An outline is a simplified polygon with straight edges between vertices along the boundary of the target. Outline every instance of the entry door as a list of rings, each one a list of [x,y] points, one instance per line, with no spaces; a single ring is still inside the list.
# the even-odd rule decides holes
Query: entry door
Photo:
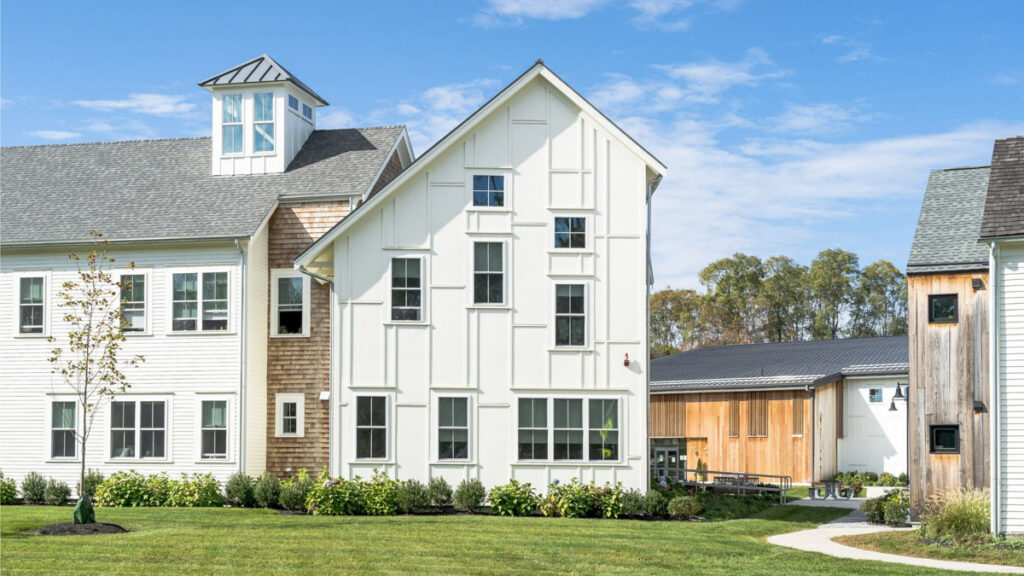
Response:
[[[679,450],[676,448],[657,448],[655,451],[655,467],[656,477],[658,481],[671,479],[672,480],[678,480],[679,474]]]

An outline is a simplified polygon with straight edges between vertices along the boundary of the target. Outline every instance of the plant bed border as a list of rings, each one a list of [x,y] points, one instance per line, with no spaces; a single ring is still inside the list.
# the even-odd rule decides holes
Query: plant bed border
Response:
[[[75,524],[70,522],[46,525],[38,529],[35,534],[42,536],[96,535],[103,534],[113,534],[128,533],[128,530],[121,526],[116,524],[98,522],[86,524]]]

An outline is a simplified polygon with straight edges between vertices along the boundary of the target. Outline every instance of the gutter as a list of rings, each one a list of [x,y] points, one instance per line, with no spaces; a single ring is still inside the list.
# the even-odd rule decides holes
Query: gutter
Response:
[[[335,363],[336,355],[334,342],[335,328],[335,286],[333,280],[307,270],[304,266],[298,265],[297,270],[301,273],[323,282],[329,285],[329,326],[328,335],[329,357],[329,412],[328,435],[329,445],[328,450],[329,456],[328,469],[330,475],[341,476],[341,471],[335,468],[336,460],[336,436],[335,423],[336,419],[334,406],[336,401],[333,396],[336,377]]]
[[[197,237],[190,237],[141,238],[113,239],[105,239],[111,244],[143,244],[210,242],[222,241],[227,242],[237,242],[239,238],[247,238],[247,236],[215,236]],[[86,239],[77,240],[12,243],[0,244],[0,249],[46,248],[53,247],[84,246],[91,245],[93,241]]]
[[[998,360],[999,349],[998,334],[998,299],[997,295],[998,277],[998,262],[999,252],[997,243],[993,240],[989,245],[989,368],[990,372],[989,389],[991,408],[989,412],[990,455],[991,465],[989,482],[991,491],[990,506],[990,529],[993,535],[998,536],[1000,532],[1001,468],[999,444],[999,433],[1000,411]]]
[[[238,466],[241,473],[245,473],[246,447],[246,439],[248,411],[245,404],[247,354],[248,340],[245,323],[247,309],[246,302],[246,276],[247,254],[240,244],[239,239],[235,238],[234,243],[240,254],[240,276],[241,308],[239,331],[241,340],[239,395],[239,445]]]

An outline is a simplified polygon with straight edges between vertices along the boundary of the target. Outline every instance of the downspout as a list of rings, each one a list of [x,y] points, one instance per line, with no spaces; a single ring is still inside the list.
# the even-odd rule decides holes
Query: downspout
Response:
[[[240,244],[239,239],[235,238],[234,243],[240,254],[240,267],[241,317],[239,321],[239,328],[241,343],[238,411],[239,415],[239,443],[238,472],[245,473],[246,447],[246,422],[248,415],[246,408],[245,388],[247,359],[247,346],[248,342],[245,321],[247,315],[246,290],[246,276],[247,254]]]
[[[299,272],[325,283],[329,286],[329,325],[328,334],[329,356],[329,377],[328,384],[330,396],[328,400],[329,413],[328,434],[329,448],[328,446],[329,459],[328,466],[329,474],[333,476],[335,471],[336,447],[335,436],[335,400],[333,396],[335,379],[335,348],[334,344],[335,322],[335,304],[334,281],[328,278],[314,273],[300,265],[298,268]],[[340,476],[340,468],[337,472]]]
[[[662,175],[658,175],[647,182],[646,202],[647,206],[646,237],[646,260],[644,273],[646,289],[645,312],[645,356],[647,367],[645,379],[644,402],[646,412],[644,436],[646,440],[643,453],[644,457],[646,482],[644,488],[649,487],[651,482],[650,455],[651,448],[650,441],[650,339],[649,335],[650,303],[651,292],[653,281],[653,268],[651,260],[651,240],[652,200],[653,194],[662,179]]]
[[[989,265],[989,287],[989,368],[990,372],[989,383],[990,405],[989,413],[990,425],[989,434],[991,467],[990,472],[990,527],[992,534],[998,536],[1000,531],[999,517],[1001,493],[1001,469],[999,443],[999,433],[1000,411],[998,360],[999,348],[997,327],[998,323],[998,247],[993,240],[990,244]]]
[[[817,421],[816,404],[816,399],[815,390],[809,386],[808,387],[810,394],[812,413],[810,455],[810,479],[811,483],[817,481],[816,476],[815,464],[816,460],[816,445],[815,441],[816,435],[816,425]]]

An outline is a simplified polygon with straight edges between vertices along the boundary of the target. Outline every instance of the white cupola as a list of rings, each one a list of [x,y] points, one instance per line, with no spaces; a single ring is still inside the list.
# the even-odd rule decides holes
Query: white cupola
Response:
[[[212,93],[212,175],[272,174],[284,172],[315,128],[317,108],[329,104],[315,92],[266,54],[260,56],[203,81],[198,84]]]

